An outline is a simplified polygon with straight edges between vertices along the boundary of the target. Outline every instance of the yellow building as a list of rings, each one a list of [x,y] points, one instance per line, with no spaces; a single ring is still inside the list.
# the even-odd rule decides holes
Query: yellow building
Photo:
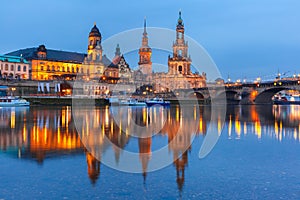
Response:
[[[45,45],[41,45],[38,47],[28,48],[15,51],[7,54],[13,56],[18,56],[22,55],[25,59],[29,61],[30,65],[30,79],[35,80],[69,80],[74,78],[81,67],[83,60],[86,55],[81,53],[62,51],[58,50],[46,49]]]

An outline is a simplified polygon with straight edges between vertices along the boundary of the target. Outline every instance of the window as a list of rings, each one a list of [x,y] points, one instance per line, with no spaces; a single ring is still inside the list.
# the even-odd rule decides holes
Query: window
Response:
[[[1,64],[1,70],[3,70],[3,64]]]
[[[181,64],[178,68],[178,70],[181,74],[182,72],[182,68]]]
[[[23,66],[23,72],[26,72],[27,71],[27,67],[25,66]]]
[[[47,71],[50,71],[50,66],[48,65],[47,67]]]
[[[70,67],[67,67],[67,72],[70,72]]]
[[[77,66],[76,70],[77,74],[79,72],[79,68]]]
[[[14,71],[14,66],[12,64],[10,70],[13,71]]]
[[[180,31],[178,34],[178,38],[181,39],[182,39],[182,33]]]
[[[53,65],[52,67],[52,71],[55,71],[55,67]]]
[[[8,71],[8,64],[5,64],[5,70]]]
[[[21,67],[22,66],[18,65],[17,71],[21,71]]]
[[[44,66],[40,66],[40,70],[43,71],[44,70]]]
[[[178,56],[181,57],[182,55],[182,50],[178,50]]]

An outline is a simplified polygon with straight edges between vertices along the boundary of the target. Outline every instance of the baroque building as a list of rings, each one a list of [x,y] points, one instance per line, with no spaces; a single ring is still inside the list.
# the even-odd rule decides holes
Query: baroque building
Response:
[[[103,56],[103,51],[101,43],[102,36],[96,24],[95,23],[91,30],[88,37],[88,42],[87,55],[85,58],[80,71],[79,70],[79,75],[83,76],[81,78],[85,80],[88,80],[93,79],[97,80],[101,77],[102,77],[105,70],[110,64],[110,60],[104,55]]]
[[[29,62],[21,56],[22,57],[14,56],[0,55],[0,80],[1,78],[8,79],[28,79],[29,77]]]
[[[204,87],[206,84],[206,77],[205,73],[200,74],[191,72],[191,65],[192,61],[190,56],[188,54],[188,44],[184,37],[184,33],[185,27],[181,15],[181,10],[179,13],[179,17],[177,21],[176,32],[176,39],[173,45],[173,55],[168,57],[168,72],[153,73],[152,78],[153,76],[153,84],[154,82],[156,92],[164,92],[171,91],[175,89],[184,89]]]
[[[66,80],[72,79],[76,76],[80,69],[83,61],[86,55],[81,53],[62,51],[58,50],[46,49],[45,45],[41,45],[37,47],[22,49],[8,53],[5,55],[14,56],[18,56],[22,55],[25,59],[29,61],[30,67],[29,75],[29,79],[36,80],[63,80],[68,79]]]
[[[150,81],[151,80],[152,72],[152,64],[151,60],[152,50],[149,46],[148,43],[148,34],[146,30],[146,18],[144,21],[144,30],[142,40],[142,45],[139,50],[139,59],[138,66],[139,64],[139,69],[142,73],[146,75],[146,81]]]

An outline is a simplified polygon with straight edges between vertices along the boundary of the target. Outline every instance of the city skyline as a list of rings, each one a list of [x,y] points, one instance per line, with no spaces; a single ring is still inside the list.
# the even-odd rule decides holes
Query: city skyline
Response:
[[[143,27],[143,17],[147,15],[147,22],[149,27],[160,27],[174,30],[179,9],[182,9],[186,30],[186,34],[194,39],[205,48],[217,65],[224,79],[229,77],[233,79],[252,79],[260,75],[263,79],[274,78],[278,71],[288,75],[299,74],[297,54],[300,42],[299,34],[300,30],[296,25],[300,15],[296,10],[298,2],[292,1],[283,3],[267,1],[261,2],[256,1],[251,3],[231,1],[224,2],[214,5],[210,2],[202,1],[192,1],[184,3],[180,1],[165,1],[158,4],[153,3],[148,5],[137,1],[132,3],[130,8],[126,8],[126,2],[116,1],[112,9],[112,3],[104,2],[89,2],[85,3],[77,1],[52,2],[40,2],[34,1],[20,2],[18,7],[5,0],[3,14],[4,18],[0,18],[1,24],[6,27],[0,40],[1,46],[0,53],[4,54],[14,50],[45,44],[49,48],[86,53],[87,33],[96,21],[104,40],[120,32]],[[128,59],[131,68],[137,66],[138,54],[136,58]],[[151,35],[149,35],[149,44],[151,47]],[[14,12],[16,11],[28,11],[26,12]]]

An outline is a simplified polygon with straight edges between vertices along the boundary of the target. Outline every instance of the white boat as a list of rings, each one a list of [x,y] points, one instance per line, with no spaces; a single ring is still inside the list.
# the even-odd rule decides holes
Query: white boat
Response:
[[[120,99],[119,101],[119,105],[130,106],[146,106],[146,102],[145,101],[131,98],[127,99]]]
[[[26,100],[21,98],[10,96],[3,96],[5,97],[0,97],[0,107],[17,107],[24,106],[28,106],[31,104]]]
[[[161,98],[154,98],[146,101],[147,106],[159,105],[162,106],[170,106],[170,101],[166,101]]]

